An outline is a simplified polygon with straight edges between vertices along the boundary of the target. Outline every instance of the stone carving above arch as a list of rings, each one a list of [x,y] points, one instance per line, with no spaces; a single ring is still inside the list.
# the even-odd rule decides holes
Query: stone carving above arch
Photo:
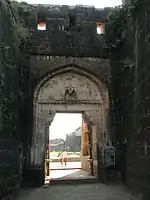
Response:
[[[66,102],[71,101],[77,101],[77,95],[75,89],[71,87],[67,88],[66,87],[65,96],[64,94],[64,99]]]
[[[87,101],[100,103],[102,99],[101,96],[100,90],[99,89],[94,82],[87,78],[87,77],[77,74],[73,72],[66,72],[66,73],[59,75],[57,75],[52,78],[45,83],[40,89],[38,96],[38,100],[41,101],[47,102],[60,101]]]

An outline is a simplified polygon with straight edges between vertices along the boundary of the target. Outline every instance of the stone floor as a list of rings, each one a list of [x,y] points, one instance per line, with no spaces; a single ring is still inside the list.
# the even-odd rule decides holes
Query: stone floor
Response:
[[[80,169],[81,167],[81,162],[69,162],[68,161],[67,166],[62,166],[60,162],[50,162],[50,169],[54,170],[57,169],[67,169],[65,168],[70,169]]]
[[[69,185],[50,185],[46,188],[39,188],[33,189],[35,188],[23,190],[20,194],[18,198],[18,200],[42,200],[40,199],[47,200],[96,200],[141,200],[141,199],[133,197],[126,188],[116,185],[106,185],[98,183],[94,183],[92,184]]]
[[[50,166],[50,176],[45,178],[46,183],[49,183],[49,180],[59,180],[82,179],[95,179],[95,177],[90,176],[89,173],[81,169],[81,162],[69,162],[68,161],[67,166],[62,166],[60,162],[56,162],[52,163],[51,161]]]
[[[60,180],[76,179],[91,179],[95,178],[95,177],[90,176],[88,172],[81,169],[72,169],[68,170],[50,170],[50,177],[52,180],[56,180],[60,179],[58,180],[62,179]]]

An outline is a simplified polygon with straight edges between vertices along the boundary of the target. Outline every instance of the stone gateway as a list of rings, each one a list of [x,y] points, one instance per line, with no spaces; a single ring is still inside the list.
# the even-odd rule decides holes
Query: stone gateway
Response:
[[[43,169],[43,159],[45,151],[45,141],[46,135],[45,128],[47,123],[50,125],[53,120],[56,113],[59,112],[69,112],[82,113],[84,119],[87,123],[91,122],[92,125],[91,134],[93,138],[93,152],[94,174],[98,177],[98,163],[97,153],[98,147],[103,146],[106,142],[108,130],[107,124],[109,104],[108,91],[104,83],[99,79],[92,74],[81,68],[72,64],[65,67],[61,67],[56,70],[52,71],[41,80],[36,87],[34,92],[33,105],[34,110],[33,123],[34,124],[33,129],[32,143],[30,157],[30,163],[31,167],[35,168],[39,168]]]

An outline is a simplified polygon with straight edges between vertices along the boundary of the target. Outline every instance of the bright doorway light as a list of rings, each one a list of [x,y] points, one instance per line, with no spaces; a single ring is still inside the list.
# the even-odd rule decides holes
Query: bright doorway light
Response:
[[[37,30],[41,30],[42,31],[46,30],[46,23],[39,23],[37,26]]]
[[[81,168],[81,146],[82,126],[82,114],[80,113],[56,113],[55,117],[49,129],[49,135],[50,157],[52,161],[50,164],[50,168],[53,170],[59,169],[63,169],[65,165],[61,165],[60,160],[61,155],[63,151],[66,151],[68,160],[67,164],[67,168]]]
[[[105,34],[105,24],[103,23],[97,23],[97,34],[100,35]]]

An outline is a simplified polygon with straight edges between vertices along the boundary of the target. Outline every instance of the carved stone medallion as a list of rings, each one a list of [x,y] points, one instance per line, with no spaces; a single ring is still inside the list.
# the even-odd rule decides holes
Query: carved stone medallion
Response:
[[[73,73],[67,72],[67,73],[57,76],[54,77],[45,84],[42,87],[38,96],[38,100],[42,100],[47,102],[54,101],[73,101],[71,100],[78,101],[91,101],[100,102],[101,100],[101,95],[98,87],[89,79],[83,76]]]

